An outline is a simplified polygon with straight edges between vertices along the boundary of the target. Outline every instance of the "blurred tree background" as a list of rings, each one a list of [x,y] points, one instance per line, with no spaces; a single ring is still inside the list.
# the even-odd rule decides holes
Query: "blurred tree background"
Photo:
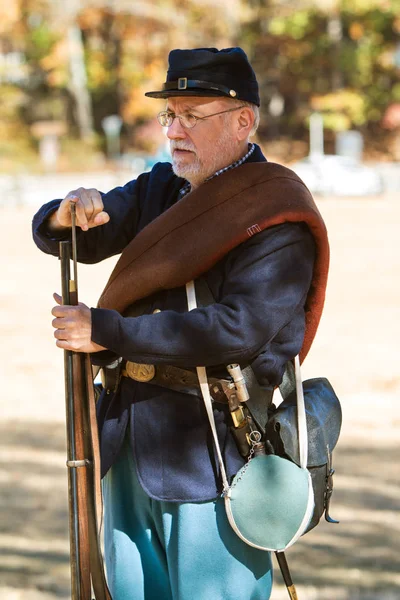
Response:
[[[154,117],[161,104],[144,97],[144,91],[158,88],[165,79],[168,51],[173,48],[243,46],[253,64],[260,82],[262,102],[262,124],[258,133],[258,142],[267,144],[274,157],[289,161],[308,154],[308,119],[314,110],[324,116],[326,151],[333,151],[335,132],[356,129],[363,133],[367,159],[400,160],[400,0],[175,0],[104,0],[60,2],[56,0],[3,0],[0,9],[0,171],[39,168],[38,141],[44,132],[52,132],[61,139],[61,154],[58,170],[103,167],[106,147],[102,122],[104,117],[115,113],[122,118],[122,152],[155,152],[165,139]]]

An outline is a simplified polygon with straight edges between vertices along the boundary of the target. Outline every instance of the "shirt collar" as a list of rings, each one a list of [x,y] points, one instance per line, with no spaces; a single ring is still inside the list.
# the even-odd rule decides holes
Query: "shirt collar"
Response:
[[[220,175],[225,172],[233,169],[243,164],[253,153],[256,147],[254,143],[250,143],[248,148],[248,152],[241,158],[227,166],[217,171],[212,175],[205,180],[205,182],[210,180]],[[191,184],[186,180],[179,192],[179,197],[180,199],[191,191]]]

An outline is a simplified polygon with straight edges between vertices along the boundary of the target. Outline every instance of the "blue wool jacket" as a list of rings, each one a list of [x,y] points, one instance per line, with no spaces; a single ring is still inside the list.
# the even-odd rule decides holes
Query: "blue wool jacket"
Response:
[[[216,302],[188,313],[184,287],[162,291],[146,299],[143,316],[125,317],[113,310],[92,308],[92,340],[110,350],[92,355],[93,363],[103,364],[117,355],[136,362],[173,365],[185,368],[206,365],[209,375],[227,377],[225,365],[232,362],[251,365],[261,386],[268,391],[280,384],[286,362],[300,351],[304,335],[304,305],[312,276],[315,250],[312,236],[304,223],[287,223],[266,229],[232,250],[203,276]],[[140,482],[146,492],[155,499],[183,502],[203,501],[215,498],[221,490],[218,464],[202,399],[147,383],[140,383],[123,377],[116,394],[102,394],[98,404],[98,416],[103,476],[116,459],[129,425],[131,445]],[[110,214],[110,222],[87,232],[77,231],[78,260],[85,263],[94,263],[121,252],[129,242],[141,229],[176,202],[184,180],[174,176],[170,163],[158,163],[151,171],[120,187],[102,195],[105,209]],[[219,405],[214,411],[220,443],[223,449],[228,476],[234,475],[243,463],[230,432],[231,418],[225,407]],[[58,256],[59,237],[52,237],[46,229],[46,220],[58,207],[60,199],[43,206],[33,218],[33,238],[41,251]],[[248,162],[266,161],[258,146]],[[170,250],[179,253],[179,247]]]

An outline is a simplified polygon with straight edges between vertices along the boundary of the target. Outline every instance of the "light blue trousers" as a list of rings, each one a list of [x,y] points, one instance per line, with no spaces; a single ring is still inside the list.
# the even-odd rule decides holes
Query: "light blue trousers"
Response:
[[[142,489],[138,481],[131,451],[126,441],[117,461],[105,477],[103,483],[105,515],[105,552],[108,581],[113,600],[269,600],[272,584],[271,554],[253,548],[242,542],[231,529],[226,517],[223,501],[194,503],[178,503],[152,500]]]

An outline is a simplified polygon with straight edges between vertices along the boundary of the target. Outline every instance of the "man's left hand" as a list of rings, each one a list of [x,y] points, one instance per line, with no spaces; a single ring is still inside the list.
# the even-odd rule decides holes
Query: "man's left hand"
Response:
[[[91,317],[91,311],[86,305],[80,302],[76,306],[68,305],[62,305],[62,297],[55,292],[53,296],[57,304],[52,310],[52,315],[56,318],[52,320],[52,325],[55,329],[54,336],[57,340],[56,345],[60,348],[76,352],[92,353],[107,349],[91,341],[91,332],[92,328]]]

